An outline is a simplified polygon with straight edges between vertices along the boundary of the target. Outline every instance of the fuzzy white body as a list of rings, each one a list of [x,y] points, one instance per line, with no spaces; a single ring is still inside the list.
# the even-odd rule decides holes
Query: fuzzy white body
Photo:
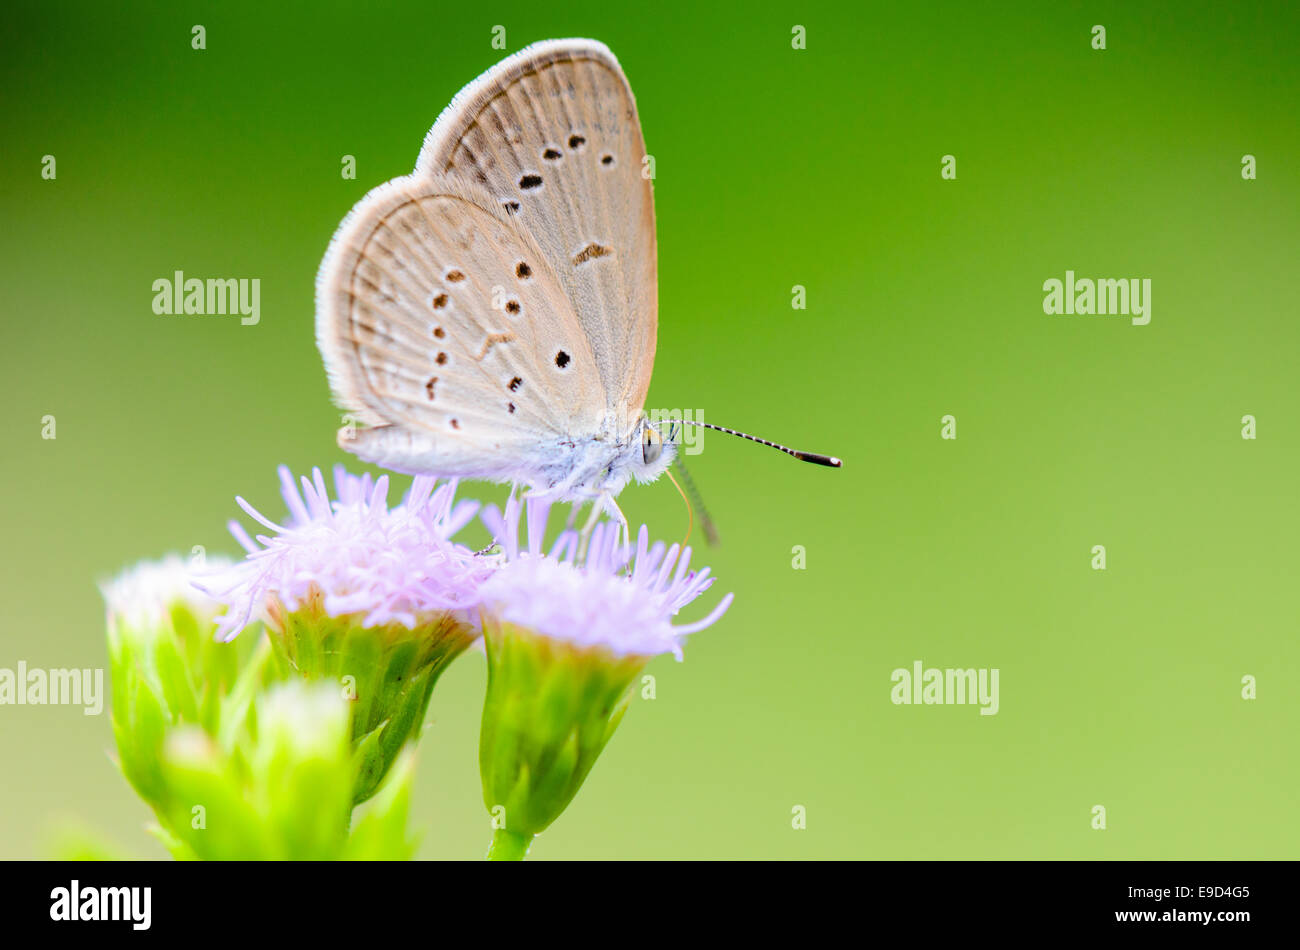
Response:
[[[659,478],[676,457],[677,444],[665,441],[659,458],[646,462],[642,424],[621,437],[612,425],[597,433],[557,442],[539,441],[531,450],[515,453],[515,461],[498,463],[490,459],[463,464],[462,460],[448,458],[434,439],[420,431],[402,427],[383,427],[339,432],[339,445],[367,462],[404,474],[436,473],[475,478],[509,484],[527,484],[538,490],[538,494],[557,501],[575,501],[617,496],[630,481],[645,483]]]

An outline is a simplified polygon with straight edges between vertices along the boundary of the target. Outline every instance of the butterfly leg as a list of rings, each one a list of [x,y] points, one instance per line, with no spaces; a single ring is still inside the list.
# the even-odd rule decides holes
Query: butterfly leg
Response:
[[[626,517],[617,504],[612,494],[601,494],[600,505],[607,509],[613,517],[617,519],[619,534],[615,545],[621,550],[625,544],[630,550],[631,542],[630,525]]]
[[[475,557],[485,556],[489,554],[499,545],[502,540],[493,535],[485,546],[478,551],[474,552]],[[508,511],[512,503],[514,503],[516,498],[519,486],[519,482],[512,482],[510,486],[510,491],[507,499],[506,510]]]
[[[579,563],[585,562],[587,554],[589,542],[602,510],[599,498],[593,500],[590,513],[579,535],[577,558]],[[573,514],[577,512],[579,505],[574,505]]]

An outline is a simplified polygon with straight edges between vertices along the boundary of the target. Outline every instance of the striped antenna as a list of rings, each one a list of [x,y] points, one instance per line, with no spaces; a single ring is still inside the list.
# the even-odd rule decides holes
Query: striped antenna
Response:
[[[682,419],[673,421],[678,423],[706,428],[732,435],[776,449],[799,460],[825,466],[839,468],[842,464],[840,459],[830,456],[797,450],[777,443],[722,426],[692,420]]]

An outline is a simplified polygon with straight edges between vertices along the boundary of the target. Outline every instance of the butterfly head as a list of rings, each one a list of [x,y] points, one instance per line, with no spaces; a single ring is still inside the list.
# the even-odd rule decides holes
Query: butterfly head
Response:
[[[666,471],[676,457],[677,448],[671,431],[667,436],[642,417],[627,438],[621,441],[615,455],[604,472],[602,489],[616,493],[630,481],[645,483],[655,480]]]

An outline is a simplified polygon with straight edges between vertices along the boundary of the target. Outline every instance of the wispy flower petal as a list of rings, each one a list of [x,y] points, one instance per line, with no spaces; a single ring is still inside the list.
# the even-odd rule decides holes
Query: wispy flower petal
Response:
[[[648,529],[642,525],[634,548],[619,544],[619,526],[604,521],[593,530],[585,559],[578,564],[578,534],[564,530],[546,555],[542,549],[549,508],[544,502],[528,506],[526,519],[519,503],[511,497],[504,513],[489,505],[481,518],[503,547],[505,561],[484,583],[480,593],[484,606],[506,622],[582,647],[603,647],[620,656],[671,653],[680,660],[683,636],[713,625],[731,605],[732,595],[728,593],[704,619],[686,626],[671,622],[677,613],[704,593],[714,583],[709,570],[689,571],[691,549],[659,542],[650,545]],[[527,520],[525,547],[519,544],[521,522]]]
[[[368,627],[396,623],[411,628],[432,613],[473,609],[478,604],[478,588],[494,565],[452,539],[477,513],[477,501],[455,501],[456,482],[418,476],[401,503],[388,507],[389,477],[349,474],[340,465],[334,469],[335,496],[332,500],[320,468],[297,481],[283,465],[279,471],[282,495],[290,516],[284,524],[275,523],[241,498],[236,500],[248,515],[271,532],[253,537],[237,522],[230,522],[231,533],[247,552],[246,559],[206,588],[229,607],[218,622],[221,635],[228,640],[268,609],[269,597],[291,612],[318,596],[329,616],[359,615],[361,624]]]

